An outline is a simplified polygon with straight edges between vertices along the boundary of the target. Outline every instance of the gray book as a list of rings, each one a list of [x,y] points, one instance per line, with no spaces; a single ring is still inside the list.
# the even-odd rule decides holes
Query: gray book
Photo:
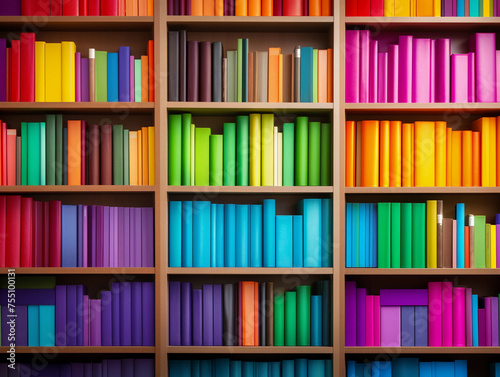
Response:
[[[268,51],[256,51],[256,63],[254,68],[255,72],[255,102],[268,102]]]
[[[179,101],[179,31],[169,31],[168,34],[168,101]]]

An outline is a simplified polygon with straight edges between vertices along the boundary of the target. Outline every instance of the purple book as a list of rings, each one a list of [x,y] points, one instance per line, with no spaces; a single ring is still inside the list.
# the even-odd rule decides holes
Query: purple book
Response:
[[[407,306],[428,305],[428,289],[380,289],[380,306]]]
[[[16,289],[16,305],[55,305],[56,300],[55,293],[55,289]],[[8,296],[7,298],[8,290],[6,289],[0,289],[0,305],[7,305],[8,301]]]
[[[455,0],[443,0],[442,5],[442,16],[445,17],[449,17],[453,16],[453,1]]]
[[[488,297],[484,298],[485,320],[485,346],[492,346],[492,316],[491,301],[491,297]]]
[[[113,346],[112,335],[112,323],[113,319],[112,312],[112,295],[111,291],[101,291],[101,327],[102,325],[101,334],[101,346]]]
[[[174,10],[174,0],[167,0],[167,15],[175,15]]]
[[[118,267],[119,265],[118,241],[119,237],[119,216],[118,207],[111,207],[110,209],[113,213],[114,219],[115,219],[114,223],[114,227],[112,231],[113,241],[112,246],[113,244],[113,250],[111,254],[113,258],[112,261],[110,258],[110,266],[113,267]]]
[[[92,377],[102,377],[103,370],[102,369],[102,363],[92,363]]]
[[[451,43],[450,39],[438,39],[436,42],[436,94],[435,101],[441,103],[445,103],[450,102],[450,69]]]
[[[2,1],[2,3],[0,7],[0,16],[21,16],[21,0],[5,0],[7,1]]]
[[[77,338],[75,329],[77,329],[77,315],[76,317],[77,309],[77,302],[76,285],[66,285],[66,328],[67,346],[77,346]]]
[[[110,208],[106,206],[104,207],[103,208],[103,242],[104,248],[103,267],[110,267]]]
[[[203,325],[203,346],[214,346],[214,322],[213,299],[213,285],[204,284],[202,285],[203,299],[202,305]]]
[[[126,206],[123,210],[123,216],[121,236],[123,240],[123,264],[119,267],[130,267],[130,248],[129,235],[128,237],[130,226],[130,208]]]
[[[118,100],[121,102],[130,102],[130,47],[126,46],[120,46],[118,53]]]
[[[369,96],[368,101],[371,103],[377,103],[379,84],[380,86],[379,79],[379,71],[378,64],[379,60],[378,55],[378,41],[372,40],[371,39],[369,47]]]
[[[375,102],[382,103],[388,103],[387,97],[388,91],[388,53],[386,52],[384,53],[378,53],[378,87],[377,98]]]
[[[92,365],[92,363],[85,363],[84,366],[84,377],[93,377],[92,374],[93,370]]]
[[[132,346],[142,346],[142,282],[131,282],[131,298],[132,306],[131,311],[132,331],[131,338]]]
[[[476,94],[477,102],[496,102],[496,92],[495,88],[496,82],[496,37],[495,33],[476,33],[469,39],[469,46],[470,52],[475,52],[476,82]]]
[[[451,103],[466,103],[468,100],[468,96],[469,92],[468,87],[468,79],[463,79],[468,77],[468,54],[453,54],[451,58]]]
[[[118,207],[117,209],[118,213],[117,220],[118,229],[117,236],[117,254],[118,262],[117,267],[124,267],[125,264],[124,259],[125,258],[124,251],[124,234],[123,230],[124,226],[124,208],[122,207]]]
[[[345,67],[345,99],[346,103],[359,103],[359,84],[360,76],[359,78],[360,56],[360,30],[346,30],[345,39],[346,46]]]
[[[142,340],[142,346],[155,346],[155,289],[154,282],[143,282],[142,285]]]
[[[498,347],[499,345],[499,307],[498,296],[496,297],[492,297],[491,300],[491,324],[492,342],[491,342],[493,347]]]
[[[356,322],[357,324],[356,316],[357,312],[356,307],[356,282],[346,281],[345,284],[345,346],[356,346],[357,333]]]
[[[213,285],[213,346],[223,346],[223,316],[222,293],[222,285],[218,284]],[[264,310],[261,311],[264,313]]]
[[[193,312],[192,317],[193,320],[192,325],[192,346],[199,346],[203,345],[203,325],[202,312],[203,308],[202,301],[202,289],[193,289],[192,294],[192,304]]]
[[[82,363],[72,363],[68,365],[72,366],[71,367],[71,377],[84,377],[84,364]]]
[[[96,253],[96,267],[104,267],[104,231],[103,227],[104,219],[104,206],[96,206],[96,248],[97,246]]]
[[[89,94],[89,62],[88,58],[81,58],[81,101],[84,102],[88,102],[90,101]]]
[[[75,102],[81,102],[81,53],[76,51],[75,56]]]
[[[120,317],[120,346],[131,346],[131,329],[132,325],[131,318],[131,284],[128,282],[121,282],[120,285],[119,299]]]
[[[401,347],[410,347],[415,346],[415,306],[401,306]]]
[[[82,267],[88,267],[88,206],[84,205],[83,208],[82,213],[83,211],[82,218],[83,225],[82,232],[83,236],[82,257]]]
[[[466,336],[466,343],[465,345],[470,348],[473,344],[472,343],[473,330],[472,317],[472,289],[470,288],[466,288],[466,303],[465,314],[466,320],[465,318],[466,328],[465,334]]]
[[[55,342],[56,346],[67,346],[66,321],[67,321],[66,314],[66,286],[62,285],[56,285],[56,309],[55,337]]]
[[[381,306],[381,347],[401,347],[401,306]]]
[[[135,102],[135,58],[134,56],[130,56],[130,102]]]
[[[181,343],[182,346],[191,346],[192,344],[192,290],[190,282],[182,282],[181,285]]]
[[[486,338],[485,329],[486,331],[485,324],[485,310],[484,308],[482,309],[478,309],[478,347],[482,347],[486,346]]]
[[[369,94],[370,66],[371,62],[370,57],[370,52],[371,38],[369,30],[360,30],[360,43],[359,48],[360,52],[359,59],[359,103],[365,103],[369,102]]]
[[[436,72],[436,41],[432,38],[430,41],[430,102],[433,103],[435,102],[436,86],[436,76],[435,78]]]
[[[111,291],[112,299],[111,306],[112,304],[112,342],[113,346],[121,346],[120,325],[120,283],[112,283]]]
[[[142,267],[154,267],[154,230],[153,207],[148,207],[146,208],[142,208],[142,250],[143,254],[142,263]]]
[[[89,238],[90,240],[90,262],[89,266],[92,267],[97,267],[96,254],[96,245],[97,237],[96,232],[97,220],[96,222],[97,216],[97,206],[93,205],[89,207],[89,217],[91,226]]]
[[[387,103],[398,103],[399,99],[399,45],[389,45],[388,60],[388,66],[387,73],[388,71],[387,82]]]
[[[66,363],[60,365],[60,373],[58,376],[57,374],[54,376],[59,377],[72,377],[72,364]]]
[[[198,41],[188,41],[187,44],[187,102],[199,102],[199,45]]]
[[[169,284],[169,346],[181,346],[181,283],[177,281],[171,281]]]
[[[130,267],[141,267],[142,265],[142,227],[142,223],[141,208],[137,208],[133,207],[135,208],[131,208],[130,225],[130,232],[131,256],[131,260]]]
[[[415,346],[423,346],[428,347],[428,306],[415,306]]]
[[[412,59],[413,63],[412,72],[413,70],[412,95],[412,102],[417,103],[430,103],[430,39],[415,38],[413,41],[413,54]]]
[[[77,303],[76,309],[77,311],[76,315],[77,317],[77,346],[83,346],[83,304],[84,286],[82,285],[77,285],[76,287]]]
[[[0,102],[4,102],[7,100],[6,81],[7,72],[6,71],[6,39],[1,39],[0,37]]]
[[[366,302],[367,288],[356,288],[356,325],[357,329],[356,336],[356,346],[365,346],[366,342]]]
[[[28,305],[19,305],[16,301],[15,314],[17,315],[16,320],[16,339],[15,337],[16,346],[28,346]]]
[[[413,36],[406,36],[402,35],[404,36],[399,36],[399,59],[398,63],[399,67],[399,103],[410,103],[412,100],[412,82],[413,72],[412,68],[413,60]]]
[[[140,370],[141,371],[140,375],[142,376],[140,377],[154,377],[155,375],[155,370],[154,359],[135,359],[134,362],[136,371]]]
[[[110,377],[116,376],[120,376],[122,375],[121,368],[121,360],[119,359],[115,359],[117,360],[107,360],[107,375]]]
[[[89,340],[90,346],[101,346],[101,301],[98,299],[89,299],[89,308],[90,312],[89,315],[90,321],[89,325],[90,329],[89,336]]]
[[[89,346],[89,300],[88,295],[84,295],[83,298],[83,307],[82,311],[83,317],[83,346]]]
[[[114,242],[115,240],[114,233],[116,217],[113,208],[115,207],[109,207],[109,267],[116,267],[114,264],[114,258],[115,246]]]
[[[102,377],[108,377],[107,372],[108,374],[108,360],[102,360]]]
[[[122,359],[121,362],[121,367],[122,373],[121,377],[134,377],[134,360],[132,359]],[[141,374],[142,376],[142,372],[141,370]]]
[[[1,344],[2,346],[6,346],[10,344],[8,337],[9,332],[8,325],[9,320],[7,306],[2,306],[1,309]]]

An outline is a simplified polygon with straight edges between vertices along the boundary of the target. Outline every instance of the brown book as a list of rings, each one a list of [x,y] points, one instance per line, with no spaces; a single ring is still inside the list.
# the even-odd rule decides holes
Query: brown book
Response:
[[[266,346],[274,346],[274,282],[267,282],[266,287],[266,302],[265,315],[266,337]]]
[[[437,200],[437,267],[439,268],[443,268],[443,201],[441,200]]]
[[[249,52],[248,55],[248,102],[255,102],[255,66],[255,52]]]
[[[98,125],[94,124],[88,126],[88,143],[87,147],[88,163],[88,185],[100,185],[100,131]]]
[[[469,214],[467,218],[468,219],[469,233],[469,268],[475,268],[474,239],[474,215],[470,214]]]
[[[229,100],[227,99],[228,93],[228,71],[228,67],[227,58],[223,58],[222,61],[222,102],[226,102]]]
[[[293,58],[293,54],[284,54],[283,57],[283,102],[292,102],[293,81],[292,66]],[[290,77],[292,80],[289,80]]]
[[[112,125],[105,124],[101,126],[101,146],[100,151],[101,157],[100,161],[101,165],[101,169],[100,173],[101,179],[101,185],[112,185]]]
[[[254,67],[255,71],[255,102],[268,102],[268,51],[256,51],[256,66]]]
[[[449,218],[444,218],[443,221],[443,268],[452,268],[452,259],[453,225],[453,219]]]

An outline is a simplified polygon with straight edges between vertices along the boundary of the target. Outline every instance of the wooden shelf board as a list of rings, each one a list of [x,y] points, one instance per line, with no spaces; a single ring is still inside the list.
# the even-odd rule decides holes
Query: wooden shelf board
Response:
[[[267,112],[272,112],[276,114],[284,113],[287,114],[296,114],[305,112],[314,113],[327,113],[333,110],[333,103],[267,103],[247,102],[243,103],[233,102],[172,102],[167,102],[167,110],[177,112],[183,111],[192,113],[196,115],[227,114],[247,114],[252,111]]]
[[[16,274],[22,275],[27,274],[37,274],[44,275],[48,274],[53,275],[112,275],[118,274],[123,275],[151,275],[155,274],[155,268],[100,268],[96,267],[78,268],[48,267],[25,267],[23,268],[0,268],[0,274],[7,274],[9,269],[14,269]]]
[[[89,346],[87,347],[16,347],[16,353],[23,354],[34,354],[38,353],[40,354],[49,353],[53,355],[58,353],[61,354],[155,354],[155,347],[127,346],[115,346],[105,347]],[[0,347],[0,352],[6,354],[9,349],[8,347]]]
[[[402,354],[479,354],[500,354],[500,347],[345,347],[345,354],[389,354],[393,355]]]
[[[167,268],[167,274],[170,275],[333,275],[333,268]]]
[[[345,107],[347,114],[352,113],[379,113],[383,112],[388,113],[418,113],[459,112],[475,113],[479,112],[484,113],[498,113],[500,105],[499,103],[346,103]]]
[[[458,275],[474,276],[489,275],[500,275],[500,269],[486,268],[469,268],[465,269],[449,268],[374,268],[345,268],[344,271],[346,276],[362,275],[363,276],[380,275],[385,276],[390,275],[397,276],[401,275],[405,276],[410,275],[424,276],[433,275],[447,275],[451,276]]]
[[[409,30],[434,30],[453,31],[457,30],[464,31],[471,30],[478,31],[486,29],[487,30],[492,28],[497,29],[500,27],[500,17],[345,17],[346,26],[371,26],[376,27],[378,31]]]
[[[47,186],[0,186],[0,193],[4,194],[7,193],[45,193],[49,194],[66,193],[82,193],[86,194],[99,193],[151,193],[155,192],[155,186],[137,186],[115,185],[91,185],[69,186]]]
[[[345,187],[345,194],[495,194],[500,193],[500,187]]]
[[[325,193],[333,193],[333,186],[167,186],[167,192],[172,193],[208,193],[215,194],[213,193],[240,194],[294,194]]]
[[[205,346],[167,346],[167,353],[174,354],[333,354],[333,347],[279,347],[261,346],[253,347],[249,346],[245,347],[239,347],[215,346],[211,347]]]
[[[0,112],[27,112],[31,113],[42,112],[73,113],[104,113],[108,116],[112,115],[143,114],[153,114],[154,106],[154,102],[68,102],[0,102]]]

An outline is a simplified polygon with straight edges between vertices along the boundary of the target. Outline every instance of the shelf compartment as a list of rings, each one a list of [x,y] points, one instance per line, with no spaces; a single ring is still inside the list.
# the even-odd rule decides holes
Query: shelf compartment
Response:
[[[34,274],[43,275],[154,275],[156,271],[154,267],[152,268],[109,268],[87,267],[72,268],[54,267],[23,267],[19,268],[0,268],[0,274],[7,274],[11,270],[15,270],[16,275],[36,275]]]
[[[345,17],[346,26],[369,26],[377,29],[386,31],[393,30],[399,31],[403,29],[414,30],[429,30],[430,27],[433,30],[456,31],[477,31],[497,29],[500,27],[500,17]]]
[[[403,114],[412,113],[416,115],[418,113],[464,113],[464,115],[471,113],[480,113],[484,115],[493,114],[498,114],[500,105],[497,103],[346,103],[345,107],[347,114],[356,113],[373,114],[386,113],[394,113]]]
[[[252,102],[173,102],[171,101],[167,103],[167,110],[177,112],[190,112],[196,115],[209,115],[222,114],[245,115],[251,112],[271,112],[277,114],[281,114],[300,115],[304,112],[311,113],[318,113],[327,114],[333,111],[333,103],[304,103],[290,102],[274,103]]]
[[[469,268],[465,269],[449,268],[371,268],[345,268],[344,273],[347,276],[363,275],[370,276],[384,275],[403,276],[413,275],[424,276],[454,276],[459,275],[464,276],[500,275],[500,269],[490,268]]]
[[[407,194],[411,195],[416,194],[489,194],[500,194],[500,187],[345,187],[345,194]]]
[[[333,268],[234,268],[222,267],[220,268],[167,268],[167,274],[170,275],[250,275],[248,276],[257,275],[279,275],[277,276],[286,275],[333,275]]]
[[[116,116],[125,116],[129,114],[153,114],[154,108],[154,102],[0,102],[0,112],[4,113],[7,112],[11,113],[15,112],[32,113],[48,112],[55,113],[67,113],[90,114],[94,113],[103,114],[108,114]]]
[[[55,347],[16,347],[15,349],[17,354],[42,354],[46,353],[55,354],[97,354],[101,355],[106,354],[155,354],[155,347],[143,346],[111,346],[107,347],[103,346],[87,346],[65,347]],[[0,352],[7,354],[9,347],[0,347]]]
[[[500,354],[500,347],[344,347],[345,354],[391,354],[395,355],[402,354]]]
[[[223,194],[316,194],[314,193],[323,194],[333,194],[333,186],[167,186],[167,193],[184,194],[206,193],[215,194],[219,193]]]
[[[0,186],[0,194],[13,194],[36,193],[50,194],[65,193],[71,194],[72,193],[80,193],[84,194],[95,193],[100,193],[104,194],[109,193],[154,193],[157,187],[153,186],[139,186],[117,185],[82,185],[78,186],[58,185],[56,186],[45,185],[41,186]]]
[[[231,347],[225,346],[167,346],[167,353],[172,354],[222,354],[226,355],[231,354],[281,354],[285,355],[292,354],[306,354],[310,355],[315,354],[333,354],[333,347],[297,347],[287,346],[283,347],[265,346],[244,346]]]

